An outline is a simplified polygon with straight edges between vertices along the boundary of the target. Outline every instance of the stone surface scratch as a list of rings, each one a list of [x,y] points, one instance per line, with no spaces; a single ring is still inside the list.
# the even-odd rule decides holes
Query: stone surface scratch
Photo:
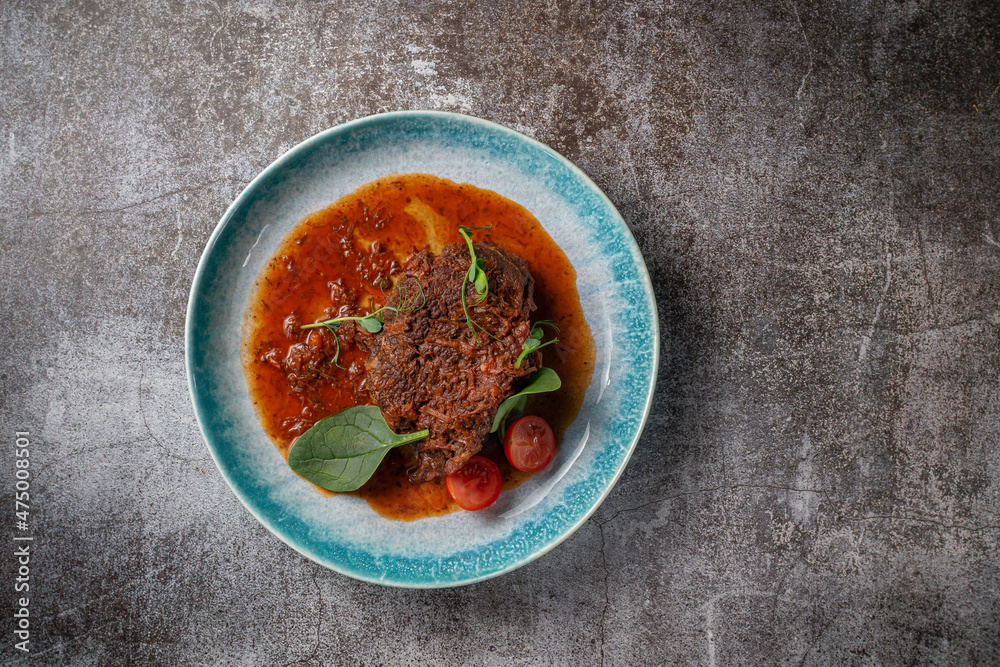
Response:
[[[886,266],[886,270],[885,280],[881,296],[876,307],[873,318],[868,328],[867,334],[863,336],[859,349],[858,358],[859,362],[864,361],[870,344],[880,317],[883,306],[891,284],[891,253],[887,253],[885,262]]]

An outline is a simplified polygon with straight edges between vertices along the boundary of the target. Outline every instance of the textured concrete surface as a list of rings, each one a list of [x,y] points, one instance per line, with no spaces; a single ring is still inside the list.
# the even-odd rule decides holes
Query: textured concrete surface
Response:
[[[907,1],[562,3],[362,2],[324,6],[291,2],[3,3],[0,10],[0,370],[3,498],[13,496],[13,433],[28,429],[33,443],[32,664],[601,664],[865,664],[1000,664],[1000,110],[1000,3]],[[397,591],[354,582],[306,561],[265,531],[240,505],[209,460],[190,408],[183,371],[183,311],[195,264],[214,224],[240,189],[282,151],[319,130],[369,113],[408,108],[457,110],[506,124],[546,142],[583,167],[619,207],[643,249],[656,287],[662,321],[663,360],[653,414],[628,471],[595,517],[549,556],[499,579],[453,591]],[[14,557],[1,556],[5,608],[13,604]],[[6,612],[0,662],[19,661]],[[15,531],[11,499],[0,514],[5,543]]]

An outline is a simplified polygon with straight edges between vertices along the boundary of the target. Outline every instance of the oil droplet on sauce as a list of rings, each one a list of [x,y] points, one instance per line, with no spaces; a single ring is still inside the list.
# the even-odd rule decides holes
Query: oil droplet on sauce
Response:
[[[383,304],[383,294],[410,255],[426,247],[437,253],[447,244],[462,242],[457,226],[491,228],[475,231],[475,241],[489,241],[525,259],[535,282],[534,298],[538,306],[531,320],[553,320],[559,327],[559,343],[543,348],[544,365],[554,369],[563,381],[560,391],[529,397],[526,412],[544,417],[554,429],[558,446],[566,429],[577,417],[593,373],[596,348],[579,300],[574,269],[568,259],[528,210],[495,192],[425,174],[392,174],[367,184],[295,224],[259,274],[250,295],[242,332],[241,356],[250,396],[264,430],[285,458],[293,440],[319,420],[355,405],[372,403],[363,387],[365,353],[351,345],[343,345],[337,364],[326,364],[321,375],[297,370],[293,361],[317,343],[299,326],[355,309],[366,312]],[[411,484],[406,472],[417,464],[408,445],[392,450],[369,481],[352,494],[363,498],[379,515],[396,520],[413,520],[457,511],[442,480]],[[494,436],[489,436],[481,453],[498,463],[507,489],[516,487],[532,475],[511,468]],[[315,486],[324,496],[337,495]]]

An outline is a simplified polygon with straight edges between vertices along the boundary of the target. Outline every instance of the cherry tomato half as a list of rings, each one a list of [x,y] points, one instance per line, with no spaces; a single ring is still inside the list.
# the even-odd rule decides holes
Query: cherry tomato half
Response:
[[[502,485],[502,479],[498,466],[491,460],[482,456],[472,456],[459,471],[446,476],[446,488],[453,499],[462,509],[470,511],[477,511],[492,505],[497,499],[500,493]]]
[[[511,465],[521,471],[532,473],[542,470],[551,462],[555,454],[555,441],[552,429],[545,420],[537,416],[523,416],[515,421],[507,430],[504,443],[504,452]]]

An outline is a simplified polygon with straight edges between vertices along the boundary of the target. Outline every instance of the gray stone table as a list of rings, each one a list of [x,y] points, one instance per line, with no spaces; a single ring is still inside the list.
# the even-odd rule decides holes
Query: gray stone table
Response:
[[[427,2],[18,2],[0,5],[0,409],[4,610],[15,608],[14,433],[27,430],[32,443],[31,657],[15,650],[13,611],[6,612],[0,662],[23,664],[396,665],[999,664],[1000,641],[1000,2],[869,1]],[[224,208],[263,167],[295,143],[329,126],[376,112],[405,108],[453,110],[500,122],[546,142],[582,167],[618,206],[646,256],[659,304],[663,358],[650,422],[620,483],[593,518],[554,552],[500,579],[443,592],[387,589],[344,578],[304,559],[267,532],[238,502],[207,455],[186,392],[182,344],[186,298],[197,259]]]

